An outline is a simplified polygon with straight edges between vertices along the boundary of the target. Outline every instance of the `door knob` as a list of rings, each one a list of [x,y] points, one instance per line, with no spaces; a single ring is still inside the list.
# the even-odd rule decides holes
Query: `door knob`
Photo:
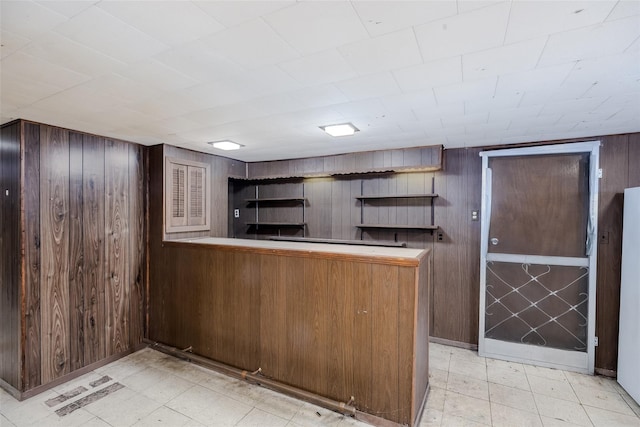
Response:
[[[495,238],[491,238],[490,243],[491,241],[491,244],[495,246],[496,245],[498,245],[499,241],[499,239],[494,237]]]

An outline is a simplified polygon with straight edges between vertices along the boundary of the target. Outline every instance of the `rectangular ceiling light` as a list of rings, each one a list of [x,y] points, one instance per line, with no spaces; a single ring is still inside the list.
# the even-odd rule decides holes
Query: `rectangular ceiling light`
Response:
[[[339,124],[323,126],[320,126],[320,128],[330,135],[334,137],[346,136],[350,136],[355,134],[355,132],[360,131],[351,123],[345,123],[343,124]]]
[[[227,151],[230,150],[236,150],[242,147],[240,144],[231,141],[225,140],[224,141],[210,142],[207,144],[211,145],[215,148]]]

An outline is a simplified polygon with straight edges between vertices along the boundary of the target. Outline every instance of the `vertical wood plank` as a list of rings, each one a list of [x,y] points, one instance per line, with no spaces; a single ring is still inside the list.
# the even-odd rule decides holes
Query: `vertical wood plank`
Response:
[[[70,368],[71,372],[84,366],[84,294],[83,249],[83,135],[72,131],[69,135],[69,259],[69,318]]]
[[[325,315],[329,310],[328,285],[328,261],[324,259],[304,258],[304,286],[309,293],[306,295],[308,312],[306,318],[310,336],[307,343],[306,354],[307,368],[303,373],[303,388],[317,390],[321,394],[326,394],[328,389],[327,371],[328,351],[327,345],[329,330],[328,323],[332,320]]]
[[[68,131],[48,126],[41,126],[41,154],[40,158],[41,172],[41,191],[40,206],[41,210],[42,266],[41,276],[42,290],[41,318],[42,324],[42,355],[41,366],[43,383],[49,382],[65,374],[70,371],[69,296],[69,195],[69,148]]]
[[[628,168],[629,174],[628,183],[628,187],[636,187],[640,186],[640,133],[628,134]]]
[[[105,291],[106,276],[105,271],[105,145],[104,139],[88,135],[83,135],[83,222],[84,290],[84,359],[86,364],[93,363],[106,357]]]
[[[327,372],[328,387],[327,392],[330,397],[338,401],[348,401],[353,394],[353,355],[359,345],[354,339],[354,323],[356,315],[353,311],[355,303],[353,294],[349,289],[355,278],[354,274],[353,263],[346,263],[342,261],[329,261],[328,266],[328,312],[329,318]],[[346,346],[345,343],[352,343]]]
[[[398,317],[397,322],[398,348],[398,422],[407,425],[411,425],[413,413],[413,400],[412,389],[414,370],[415,346],[415,332],[417,327],[416,306],[416,268],[400,267],[398,271],[398,284],[397,288],[398,302]]]
[[[25,242],[25,279],[24,295],[25,303],[25,338],[23,374],[23,384],[25,391],[41,384],[41,265],[40,248],[41,244],[40,221],[40,126],[32,123],[23,123],[24,153],[24,198]]]
[[[143,336],[144,314],[145,310],[144,303],[145,296],[144,287],[146,270],[145,266],[146,246],[145,230],[146,216],[146,195],[144,151],[142,146],[129,144],[129,163],[128,167],[129,183],[129,222],[130,226],[129,245],[131,255],[128,263],[129,267],[130,307],[131,316],[130,323],[130,347],[134,348],[142,342]]]
[[[107,281],[105,286],[106,350],[107,356],[119,353],[128,349],[129,341],[129,297],[128,278],[129,272],[127,265],[129,260],[128,187],[128,147],[126,143],[115,140],[107,140],[105,150],[105,222],[106,228],[105,251],[107,270]]]
[[[280,332],[286,327],[285,311],[277,307],[286,307],[286,295],[283,288],[279,271],[279,257],[275,256],[265,255],[260,257],[262,276],[260,286],[260,363],[264,376],[271,377],[279,377],[280,373],[280,368],[278,361],[281,349],[281,345],[280,338],[284,335]]]
[[[380,265],[372,265],[372,328],[375,332],[372,338],[372,372],[383,372],[387,375],[372,375],[372,387],[375,391],[372,396],[373,407],[378,409],[380,416],[395,421],[399,421],[399,375],[398,368],[399,360],[398,347],[399,343],[398,330],[398,290],[396,286],[398,279],[398,266]]]
[[[303,387],[304,363],[309,353],[309,342],[311,338],[311,323],[309,319],[310,307],[310,295],[307,295],[306,286],[301,286],[305,279],[305,267],[303,262],[296,258],[292,258],[287,262],[288,268],[284,280],[287,296],[287,319],[285,332],[286,336],[286,351],[282,355],[284,362],[283,380],[287,383],[299,387]]]
[[[353,346],[353,357],[352,361],[353,375],[353,388],[351,393],[354,397],[356,407],[369,412],[374,406],[373,400],[374,390],[372,386],[373,358],[378,350],[373,348],[373,331],[372,290],[373,282],[371,265],[364,263],[355,263],[351,265],[352,270],[352,281],[347,285],[352,295],[355,311],[353,330],[353,342],[357,344]]]
[[[24,279],[21,274],[22,266],[22,257],[13,254],[20,254],[24,243],[21,236],[21,147],[20,122],[13,123],[3,126],[0,132],[0,188],[2,192],[0,196],[0,270],[0,343],[0,377],[13,387],[20,389],[22,385],[24,376],[21,370],[23,366],[21,358],[26,338],[22,333],[21,326],[23,315],[21,308],[21,284]]]
[[[629,176],[628,159],[628,135],[620,135],[603,138],[600,153],[600,166],[603,170],[603,177],[600,181],[599,198],[599,212],[598,231],[600,235],[607,235],[608,239],[599,243],[598,247],[596,305],[596,334],[599,340],[599,345],[596,349],[596,367],[615,370],[617,362],[617,348],[621,267],[623,200],[623,190],[627,185]]]

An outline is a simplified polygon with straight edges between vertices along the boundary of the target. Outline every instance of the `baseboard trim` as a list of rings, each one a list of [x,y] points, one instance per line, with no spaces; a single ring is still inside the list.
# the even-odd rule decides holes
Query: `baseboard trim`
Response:
[[[430,336],[428,341],[435,343],[450,346],[471,350],[477,351],[479,345],[474,344],[445,339],[437,337]]]
[[[142,342],[131,349],[111,356],[78,369],[70,373],[44,384],[22,392],[14,388],[4,381],[0,379],[0,386],[15,398],[20,401],[25,400],[78,377],[106,365],[124,357],[143,348],[148,346]]]
[[[613,378],[617,378],[617,371],[615,370],[606,369],[602,368],[597,368],[597,367],[594,369],[596,374],[607,377]]]

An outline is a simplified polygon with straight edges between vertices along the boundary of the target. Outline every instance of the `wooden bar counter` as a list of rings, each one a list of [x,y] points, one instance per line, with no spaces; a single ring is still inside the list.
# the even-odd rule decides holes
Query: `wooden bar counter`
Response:
[[[375,424],[417,425],[428,390],[428,326],[430,252],[426,250],[276,241],[204,238],[195,240],[165,241],[151,253],[148,336],[151,341],[182,349],[190,347],[194,354],[250,372],[259,370],[264,377],[354,407],[357,418]]]

